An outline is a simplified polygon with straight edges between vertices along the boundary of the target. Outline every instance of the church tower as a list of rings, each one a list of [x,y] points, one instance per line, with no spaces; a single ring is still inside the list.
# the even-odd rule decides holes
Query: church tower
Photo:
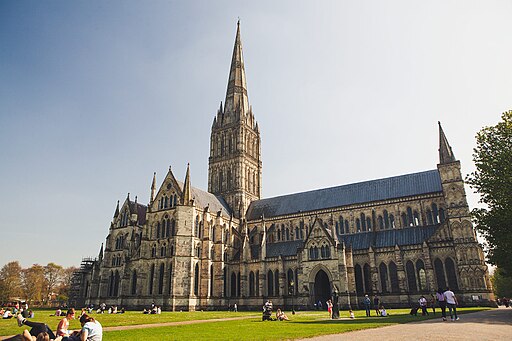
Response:
[[[248,100],[247,89],[240,32],[240,22],[238,22],[236,35],[231,64],[225,101],[221,104],[213,121],[210,144],[208,191],[214,194],[223,196],[232,210],[235,217],[244,218],[246,210],[251,201],[259,199],[261,194],[261,175],[262,169],[260,132]]]
[[[454,244],[455,254],[455,263],[457,264],[458,274],[457,279],[447,283],[452,290],[461,290],[467,300],[471,300],[471,295],[484,292],[491,293],[491,285],[483,251],[478,242],[475,230],[472,224],[470,212],[466,197],[460,162],[456,158],[442,128],[439,122],[439,163],[437,167],[440,175],[446,207],[447,214],[446,218]]]

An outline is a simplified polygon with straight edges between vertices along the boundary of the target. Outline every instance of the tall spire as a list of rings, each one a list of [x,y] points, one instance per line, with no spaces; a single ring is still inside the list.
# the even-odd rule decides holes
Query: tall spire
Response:
[[[240,22],[238,19],[237,25],[237,29],[231,64],[224,108],[226,113],[233,112],[240,105],[244,113],[247,113],[249,105],[248,103],[246,79],[243,57],[242,46],[240,34]]]
[[[119,201],[118,199],[116,209],[114,215],[114,219],[118,217],[119,213]]]
[[[185,180],[183,190],[183,205],[189,205],[191,200],[192,200],[191,193],[190,174],[190,166],[188,162],[187,167],[187,168]]]
[[[156,190],[156,172],[154,172],[154,174],[151,187],[150,202],[150,204],[152,204],[155,198]]]
[[[444,164],[454,162],[456,161],[456,159],[445,135],[440,122],[438,120],[439,130],[439,160],[440,164]]]

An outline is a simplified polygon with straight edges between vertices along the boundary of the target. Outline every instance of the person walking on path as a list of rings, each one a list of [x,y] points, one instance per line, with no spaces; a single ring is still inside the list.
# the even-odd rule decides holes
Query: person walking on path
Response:
[[[443,292],[441,288],[440,287],[436,293],[436,298],[440,308],[441,308],[442,316],[443,321],[446,321],[446,300],[444,296]]]
[[[369,294],[366,294],[363,300],[363,304],[365,308],[366,312],[366,316],[369,317],[370,317],[370,311],[371,301],[368,295]]]
[[[427,310],[427,301],[425,297],[425,296],[422,295],[418,301],[419,303],[419,305],[422,310],[422,316],[429,315],[429,314]]]
[[[454,293],[449,289],[451,288],[447,288],[447,289],[443,294],[446,300],[447,307],[448,307],[451,319],[451,321],[458,320],[460,319],[457,315],[456,307],[458,303]],[[452,311],[453,309],[453,313],[452,315]]]

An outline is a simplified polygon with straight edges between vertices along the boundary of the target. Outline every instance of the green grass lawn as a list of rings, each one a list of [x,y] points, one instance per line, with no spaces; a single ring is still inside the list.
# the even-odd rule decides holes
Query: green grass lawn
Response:
[[[356,319],[350,320],[346,311],[340,312],[342,319],[338,320],[329,320],[326,312],[311,311],[299,312],[295,316],[287,312],[290,321],[281,322],[273,321],[261,322],[261,312],[164,312],[160,315],[145,315],[139,312],[128,312],[124,314],[113,315],[107,314],[93,314],[101,323],[104,327],[161,323],[213,319],[231,317],[245,317],[244,319],[238,320],[181,325],[117,331],[104,331],[104,340],[186,340],[196,339],[211,340],[270,340],[293,339],[371,328],[400,323],[423,320],[429,318],[440,318],[440,311],[435,316],[431,313],[428,317],[408,315],[409,309],[388,310],[390,317],[373,317],[367,318],[364,311],[355,311]],[[12,335],[20,332],[24,329],[17,327],[15,319],[9,320],[0,320],[0,336]],[[34,320],[45,322],[54,330],[59,322],[60,317],[48,316],[54,311],[44,310],[38,310]],[[461,314],[487,309],[488,308],[459,308]],[[79,321],[72,321],[69,329],[79,329]]]

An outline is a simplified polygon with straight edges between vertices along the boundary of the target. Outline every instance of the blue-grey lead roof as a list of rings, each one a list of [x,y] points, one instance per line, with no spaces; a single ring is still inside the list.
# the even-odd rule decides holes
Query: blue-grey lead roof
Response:
[[[246,216],[248,220],[255,220],[259,219],[263,216],[267,218],[296,213],[312,211],[349,205],[404,197],[438,192],[442,192],[442,187],[438,169],[421,172],[368,181],[334,187],[292,194],[271,198],[258,200],[251,203]]]
[[[380,231],[356,233],[347,235],[338,235],[339,242],[343,241],[346,247],[350,247],[354,250],[368,250],[370,246],[376,248],[400,246],[421,244],[432,236],[438,228],[439,224],[435,225],[416,227],[409,227],[402,229],[378,230]],[[299,248],[303,248],[304,240],[295,240],[286,242],[268,243],[266,246],[267,250],[266,257],[289,256],[296,255]],[[259,246],[257,250],[253,251],[253,258],[258,258]]]

